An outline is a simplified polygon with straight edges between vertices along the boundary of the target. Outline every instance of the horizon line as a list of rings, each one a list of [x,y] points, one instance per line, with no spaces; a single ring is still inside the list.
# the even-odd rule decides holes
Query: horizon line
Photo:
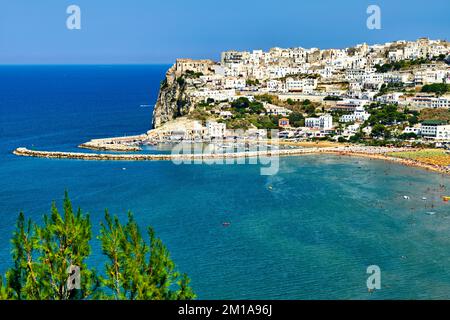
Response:
[[[172,65],[175,63],[0,63],[0,67],[11,66],[157,66],[161,66]]]
[[[272,49],[278,48],[283,49],[293,49],[297,48],[310,49],[329,50],[337,49],[338,50],[343,50],[356,47],[365,44],[369,46],[385,45],[389,43],[395,43],[404,41],[407,42],[416,42],[422,39],[427,39],[431,41],[437,41],[450,42],[445,38],[435,38],[429,35],[425,35],[419,37],[403,38],[394,40],[390,40],[382,42],[371,42],[365,41],[357,43],[355,42],[352,46],[338,47],[309,47],[297,46],[287,47],[275,45],[271,45],[270,47],[254,49],[243,49],[239,50],[235,49],[230,49],[219,52],[221,53],[229,51],[237,51],[242,52],[256,50],[261,50],[266,52]],[[53,63],[51,62],[47,63],[31,62],[4,63],[0,62],[0,66],[110,66],[155,65],[174,65],[179,58],[175,58],[173,62],[111,62],[107,63],[87,62],[76,63],[57,62]],[[205,56],[204,58],[187,58],[195,60],[202,59],[207,59],[216,62],[220,62],[214,58]]]

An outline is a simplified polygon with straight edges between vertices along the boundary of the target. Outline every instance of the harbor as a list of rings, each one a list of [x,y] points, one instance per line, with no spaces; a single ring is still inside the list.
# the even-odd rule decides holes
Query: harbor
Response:
[[[263,151],[233,152],[201,153],[173,154],[116,154],[94,153],[61,152],[53,151],[42,151],[32,150],[25,148],[17,148],[13,153],[18,156],[39,158],[56,159],[67,159],[91,161],[194,161],[211,160],[268,157],[281,157],[325,154],[329,154],[341,156],[355,156],[394,162],[411,167],[416,167],[444,174],[450,174],[450,168],[447,166],[434,165],[411,159],[395,157],[395,153],[401,153],[411,150],[407,148],[377,147],[355,146],[347,146],[343,147],[304,148],[284,149],[274,149]]]

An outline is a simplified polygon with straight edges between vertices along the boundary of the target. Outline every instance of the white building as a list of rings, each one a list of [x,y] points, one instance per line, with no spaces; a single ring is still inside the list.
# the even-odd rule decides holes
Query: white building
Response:
[[[232,112],[228,111],[224,111],[220,112],[219,116],[224,119],[231,119],[233,115]]]
[[[235,78],[231,77],[225,79],[224,86],[225,89],[232,89],[241,90],[245,88],[246,86],[246,80],[242,78]]]
[[[404,133],[415,133],[413,134],[420,135],[421,133],[421,126],[416,126],[414,127],[406,127],[403,132]]]
[[[342,136],[349,138],[349,137],[354,135],[360,130],[358,129],[362,126],[359,124],[351,124],[353,125],[348,125],[344,130],[342,134]]]
[[[438,126],[437,128],[436,139],[439,140],[443,140],[450,141],[450,125],[445,125],[441,126]]]
[[[267,103],[265,103],[264,106],[265,109],[267,114],[277,116],[281,116],[285,117],[292,113],[292,111],[286,108],[282,107]]]
[[[205,100],[209,98],[213,99],[216,101],[231,101],[236,97],[236,93],[235,90],[211,90],[208,89],[204,90],[199,90],[192,93],[190,94],[194,97]]]
[[[221,139],[225,137],[226,129],[226,124],[213,121],[207,121],[206,126],[208,134],[209,137],[212,138]]]
[[[433,121],[429,120],[431,121],[425,121],[422,123],[421,130],[421,135],[425,137],[436,139],[438,138],[438,135],[442,140],[442,137],[447,135],[448,137],[448,132],[450,129],[450,125],[446,125],[446,121]]]
[[[279,80],[270,80],[266,83],[268,91],[273,92],[286,92],[286,88],[283,82]]]
[[[286,87],[287,91],[292,92],[300,92],[313,90],[317,88],[318,80],[314,78],[295,79],[291,78],[286,80]]]
[[[318,118],[306,118],[305,121],[305,126],[309,128],[312,128],[325,130],[329,130],[333,128],[333,119],[331,115],[330,114],[327,114],[323,115]]]
[[[437,98],[431,95],[418,95],[420,96],[413,97],[410,101],[410,103],[416,107],[421,108],[450,108],[450,99],[448,98],[443,97]]]
[[[363,106],[357,106],[353,114],[350,114],[344,115],[340,118],[340,122],[346,123],[351,122],[363,122],[367,121],[370,117],[370,113],[366,112]]]
[[[414,133],[417,135],[421,135],[427,138],[446,141],[450,141],[450,125],[439,125],[437,121],[429,122],[424,122],[421,126],[413,127],[407,127],[404,131],[404,133]]]

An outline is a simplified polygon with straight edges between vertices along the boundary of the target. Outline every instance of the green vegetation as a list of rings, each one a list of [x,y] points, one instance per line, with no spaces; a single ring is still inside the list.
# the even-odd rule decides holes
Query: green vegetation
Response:
[[[163,89],[167,88],[168,84],[166,77],[165,79],[161,81],[160,85],[161,89]]]
[[[327,96],[322,100],[327,101],[342,101],[343,99],[337,96]]]
[[[184,78],[182,77],[178,77],[176,80],[179,86],[182,87],[184,86],[186,82]]]
[[[184,87],[186,83],[186,79],[196,79],[204,75],[200,72],[195,72],[191,70],[186,70],[181,76],[176,79],[176,81],[180,87]]]
[[[206,108],[201,108],[197,107],[197,108],[190,112],[187,117],[191,120],[197,120],[202,122],[206,122],[210,116],[210,114],[204,109]]]
[[[265,102],[267,103],[279,105],[278,103],[280,102],[280,101],[277,96],[266,94],[262,94],[264,95],[256,95],[255,98],[258,101]]]
[[[313,102],[307,99],[305,100],[294,100],[290,98],[285,101],[281,100],[276,96],[267,94],[262,95],[258,95],[254,97],[258,101],[265,102],[279,106],[284,107],[294,112],[305,114],[309,116],[314,115],[317,109],[323,106],[319,103]]]
[[[350,142],[355,143],[361,143],[373,146],[385,146],[387,145],[402,146],[405,140],[418,139],[417,135],[413,133],[400,133],[408,123],[411,127],[419,122],[419,112],[405,108],[406,109],[399,109],[397,105],[391,104],[373,103],[368,107],[368,111],[371,115],[369,119],[362,125],[361,129],[367,127],[371,126],[372,128],[370,136],[366,136],[362,131],[360,131],[349,139]]]
[[[430,63],[433,61],[432,60],[420,58],[421,59],[409,60],[403,60],[391,63],[387,63],[382,65],[375,65],[376,71],[382,73],[386,73],[392,71],[397,71],[402,70],[409,69],[414,66],[418,66],[424,64]]]
[[[397,139],[403,140],[407,140],[416,139],[419,137],[414,133],[404,133],[402,134],[398,136],[397,135]]]
[[[260,84],[259,80],[258,79],[254,80],[248,79],[246,81],[246,85],[249,86],[255,86]]]
[[[277,78],[280,80],[295,79],[319,79],[321,76],[318,74],[300,73],[296,73],[298,74],[289,74],[283,77]]]
[[[304,100],[296,101],[291,100],[293,99],[288,99],[284,105],[283,106],[293,111],[294,112],[301,113],[307,116],[315,116],[316,110],[320,108],[323,112],[323,107],[324,106],[319,103],[313,102],[308,99]]]
[[[354,135],[349,138],[349,142],[354,143],[359,143],[363,141],[364,137],[364,133],[360,131],[361,132],[358,132]]]
[[[217,120],[220,122],[226,124],[228,129],[242,129],[246,130],[252,128],[265,129],[269,130],[278,128],[278,123],[279,117],[268,115],[266,115],[266,110],[263,105],[262,101],[272,101],[270,95],[260,96],[260,99],[252,101],[245,97],[241,97],[230,104],[230,108],[228,109],[233,115],[231,119],[222,120],[224,119]],[[205,121],[214,117],[211,112],[217,104],[213,99],[208,99],[208,100],[201,102],[196,105],[194,110],[189,113],[188,118],[192,120]]]
[[[195,105],[195,110],[199,110],[203,111],[208,110],[212,110],[215,106],[215,100],[211,98],[208,98],[207,100],[200,102]]]
[[[268,130],[277,129],[278,127],[278,122],[280,118],[275,116],[267,115],[263,115],[265,116],[260,116],[254,117],[256,116],[249,117],[249,120],[252,125],[259,129],[264,129]]]
[[[179,117],[186,115],[188,111],[186,107],[189,103],[188,101],[183,99],[178,99],[180,100],[176,100],[176,102],[177,108],[173,110],[175,119],[176,118]]]
[[[291,126],[294,127],[303,127],[305,124],[305,119],[302,113],[296,112],[292,112],[289,116],[289,121]]]
[[[389,129],[385,126],[381,124],[375,124],[372,129],[371,136],[374,138],[381,138],[388,139],[391,137],[391,133]]]
[[[104,275],[98,275],[96,271],[88,268],[86,261],[91,253],[92,226],[89,215],[84,213],[79,209],[75,212],[66,192],[63,207],[64,211],[61,215],[54,203],[51,208],[51,214],[44,217],[42,226],[25,219],[24,214],[20,213],[12,240],[12,252],[13,266],[6,272],[6,281],[0,276],[0,299],[23,300],[77,300],[96,299],[137,300],[190,300],[196,298],[189,284],[189,278],[176,272],[168,251],[151,227],[147,230],[148,242],[144,238],[131,212],[125,225],[121,224],[118,218],[105,213],[105,222],[101,224],[100,235],[98,239],[101,243],[102,251],[107,259]],[[73,277],[74,271],[79,267],[79,277]]]
[[[262,103],[255,101],[249,101],[249,99],[244,97],[242,97],[230,103],[233,110],[241,115],[250,114],[260,114],[265,112],[265,109]]]
[[[266,115],[266,111],[261,101],[250,101],[248,98],[242,97],[231,103],[231,110],[233,117],[229,119],[223,121],[229,129],[241,129],[246,130],[252,127],[255,127],[259,129],[265,129],[269,130],[278,128],[278,117]],[[263,96],[262,99],[270,100],[270,96]]]
[[[410,126],[413,126],[419,123],[419,118],[415,115],[412,115],[408,116],[407,120]]]
[[[236,119],[231,119],[225,120],[226,125],[228,129],[232,129],[235,130],[239,129],[248,130],[251,126],[252,123],[249,120],[241,118],[234,118]]]
[[[420,111],[419,120],[419,121],[434,120],[440,120],[450,122],[450,110],[441,108],[439,109],[431,109],[427,108]]]
[[[295,105],[295,101],[290,98],[289,98],[285,101],[289,104],[288,105],[292,106]]]
[[[373,104],[370,109],[369,107],[369,112],[371,115],[366,124],[373,126],[373,125],[380,124],[387,125],[391,125],[402,122],[407,120],[407,116],[405,112],[399,112],[397,106],[392,104],[388,104],[386,105],[382,105],[375,108]]]
[[[434,84],[424,85],[421,90],[421,92],[428,93],[434,93],[437,95],[442,95],[448,92],[450,92],[450,84],[440,83],[436,83]]]
[[[382,84],[380,91],[376,96],[377,97],[392,92],[405,92],[406,90],[404,84],[404,83],[399,82],[401,83],[394,83]]]
[[[357,50],[355,47],[352,47],[347,49],[347,54],[350,56],[354,56]]]
[[[200,77],[203,76],[203,73],[199,72],[195,72],[191,70],[187,70],[184,75],[187,78],[195,79]]]

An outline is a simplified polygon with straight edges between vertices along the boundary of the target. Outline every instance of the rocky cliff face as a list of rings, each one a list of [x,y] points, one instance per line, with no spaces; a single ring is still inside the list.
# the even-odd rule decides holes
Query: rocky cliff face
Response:
[[[174,65],[167,71],[165,80],[161,84],[160,90],[157,102],[154,109],[152,124],[153,129],[157,129],[166,123],[174,119],[188,114],[193,105],[188,93],[189,85],[183,76],[177,77],[176,70],[176,66]]]

